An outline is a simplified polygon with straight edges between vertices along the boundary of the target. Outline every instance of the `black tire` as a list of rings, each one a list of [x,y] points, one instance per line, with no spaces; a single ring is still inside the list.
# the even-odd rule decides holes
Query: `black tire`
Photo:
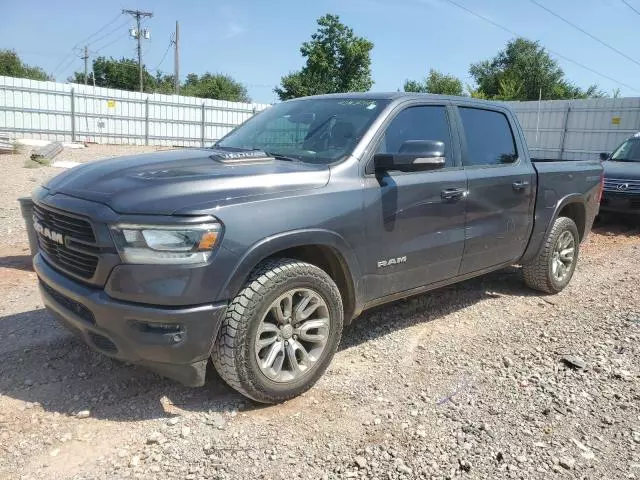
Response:
[[[340,293],[335,283],[324,271],[314,265],[291,259],[266,260],[256,268],[241,291],[231,302],[219,330],[212,354],[212,361],[218,373],[227,384],[240,393],[258,402],[265,403],[278,403],[297,396],[311,388],[322,375],[331,361],[340,341],[343,324],[343,307]],[[327,305],[330,318],[330,327],[326,345],[319,358],[303,377],[286,383],[280,383],[273,381],[263,374],[258,365],[254,349],[258,327],[268,308],[278,297],[292,288],[304,288],[309,289],[320,295]]]
[[[579,255],[579,235],[575,222],[569,218],[565,217],[559,217],[555,221],[551,230],[538,254],[530,263],[523,265],[523,272],[526,285],[533,289],[550,294],[554,294],[560,292],[567,286],[571,279],[575,270]],[[574,258],[565,277],[561,280],[556,279],[552,271],[554,250],[559,238],[565,232],[569,232],[573,237],[575,247]]]

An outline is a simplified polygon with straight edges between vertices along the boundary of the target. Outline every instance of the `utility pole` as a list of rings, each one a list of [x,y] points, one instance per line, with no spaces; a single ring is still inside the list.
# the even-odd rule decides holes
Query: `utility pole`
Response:
[[[179,69],[179,22],[176,20],[175,37],[174,42],[175,46],[174,57],[174,90],[176,95],[179,95],[180,84]]]
[[[87,85],[88,83],[88,59],[89,57],[88,52],[88,48],[86,45],[84,48],[84,55],[85,56],[81,57],[84,61],[84,84]]]
[[[141,28],[141,18],[146,17],[152,17],[154,13],[137,10],[130,10],[124,9],[122,14],[131,14],[136,20],[136,28],[130,32],[133,38],[137,39],[137,49],[139,72],[139,76],[140,92],[143,92],[143,77],[142,54],[142,46],[141,42],[143,34],[146,39],[150,38],[148,30],[142,31]]]

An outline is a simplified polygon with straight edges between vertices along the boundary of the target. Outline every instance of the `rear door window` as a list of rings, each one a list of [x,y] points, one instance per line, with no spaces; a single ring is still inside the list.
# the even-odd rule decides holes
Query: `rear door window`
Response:
[[[463,159],[463,165],[470,166],[502,165],[514,163],[518,157],[513,134],[507,117],[501,112],[476,108],[458,107],[466,140],[467,152]]]

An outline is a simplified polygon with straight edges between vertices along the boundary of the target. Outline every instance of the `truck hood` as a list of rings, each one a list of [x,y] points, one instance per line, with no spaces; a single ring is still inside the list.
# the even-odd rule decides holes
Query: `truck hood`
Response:
[[[619,179],[640,180],[640,162],[605,161],[603,164],[605,177],[608,178]]]
[[[327,184],[330,174],[328,166],[273,159],[262,152],[230,152],[208,149],[184,149],[117,158],[99,161],[72,168],[53,178],[44,186],[52,195],[59,193],[105,204],[118,213],[129,214],[149,214],[170,215],[176,212],[187,213],[190,207],[197,205],[200,212],[205,207],[211,208],[243,199],[276,195],[292,191],[319,188]]]

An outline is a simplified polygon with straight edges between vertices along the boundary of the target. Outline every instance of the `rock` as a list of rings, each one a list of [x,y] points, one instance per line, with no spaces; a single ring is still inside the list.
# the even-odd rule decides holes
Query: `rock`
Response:
[[[374,424],[375,425],[380,425],[381,423],[381,419],[377,418],[376,419],[375,418],[373,422]]]
[[[571,368],[576,369],[584,369],[586,366],[586,362],[581,358],[577,356],[571,355],[565,355],[561,357],[561,361]]]
[[[28,387],[33,386],[34,384],[33,380],[29,379],[25,379],[24,381],[24,385]]]
[[[356,456],[354,459],[354,463],[361,469],[365,469],[367,465],[367,462],[365,458],[361,456]]]
[[[180,419],[178,416],[175,416],[168,419],[167,424],[170,426],[175,426],[178,422],[179,424]]]
[[[130,467],[134,467],[138,466],[140,461],[140,457],[136,455],[132,457],[131,458],[129,464]]]
[[[81,419],[88,418],[90,415],[90,410],[80,410],[76,415],[77,418]]]
[[[154,431],[149,434],[146,440],[147,445],[148,444],[157,444],[162,442],[163,441],[163,437],[161,433],[156,431]]]
[[[50,452],[50,456],[55,457],[60,453],[60,449],[59,448],[55,448]]]
[[[403,473],[407,475],[411,475],[413,472],[411,468],[404,464],[398,464],[396,468],[398,472]]]
[[[462,459],[460,459],[458,460],[459,464],[459,468],[464,472],[469,473],[471,470],[471,465],[469,461]]]
[[[190,434],[190,428],[188,427],[183,427],[180,434],[182,438],[185,438],[189,436]]]
[[[506,356],[503,356],[502,358],[502,362],[505,367],[509,368],[513,366],[513,362],[512,359]]]
[[[567,470],[572,470],[575,466],[575,461],[573,458],[564,456],[559,458],[559,462],[558,462],[561,467]]]
[[[621,369],[617,369],[613,374],[616,379],[620,379],[625,381],[629,381],[632,380],[632,376],[631,372]]]

